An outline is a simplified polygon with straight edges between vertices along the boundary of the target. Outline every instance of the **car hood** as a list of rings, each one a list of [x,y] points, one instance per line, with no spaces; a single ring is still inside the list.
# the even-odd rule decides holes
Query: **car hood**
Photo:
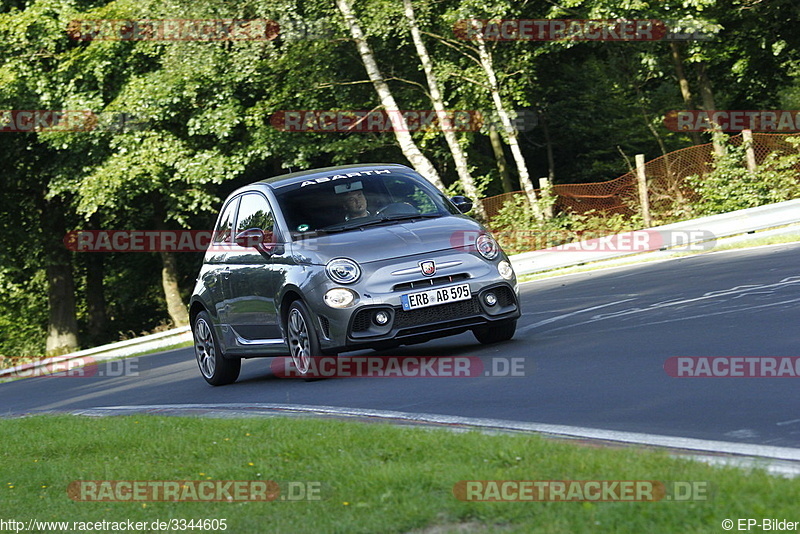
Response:
[[[382,260],[469,246],[474,246],[475,237],[487,231],[479,223],[465,216],[444,216],[439,218],[413,221],[402,221],[391,224],[349,230],[344,232],[304,239],[293,243],[293,252],[302,262],[309,263],[324,264],[331,259],[339,257],[350,258],[361,264]]]

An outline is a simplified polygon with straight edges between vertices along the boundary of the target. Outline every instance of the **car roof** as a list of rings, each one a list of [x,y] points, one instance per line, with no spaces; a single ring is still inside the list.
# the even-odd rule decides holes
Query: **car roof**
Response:
[[[343,174],[367,171],[385,170],[400,171],[409,171],[413,170],[404,165],[391,163],[384,164],[356,164],[315,169],[286,174],[261,180],[250,185],[262,184],[266,184],[274,189],[292,185],[305,181]]]

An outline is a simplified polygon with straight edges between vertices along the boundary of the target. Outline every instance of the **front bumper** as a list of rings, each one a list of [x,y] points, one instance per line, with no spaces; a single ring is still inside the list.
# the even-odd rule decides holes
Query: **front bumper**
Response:
[[[401,306],[399,293],[381,303],[373,298],[371,302],[347,310],[315,309],[320,325],[320,343],[323,350],[332,351],[353,350],[391,344],[409,344],[460,333],[470,329],[495,322],[518,318],[520,314],[519,301],[515,285],[507,282],[497,282],[497,279],[482,283],[470,280],[471,299],[405,311]],[[390,320],[381,326],[374,318],[377,312],[385,312]],[[495,305],[489,305],[485,298],[488,293],[494,294],[496,299]]]

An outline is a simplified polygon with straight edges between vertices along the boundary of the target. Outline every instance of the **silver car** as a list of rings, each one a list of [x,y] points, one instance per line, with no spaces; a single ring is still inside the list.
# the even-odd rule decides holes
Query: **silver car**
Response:
[[[371,164],[327,168],[281,176],[257,182],[233,192],[224,203],[190,301],[190,314],[197,360],[202,376],[212,385],[228,384],[238,379],[242,358],[289,355],[298,375],[306,377],[314,358],[365,348],[383,349],[471,331],[480,343],[493,343],[512,339],[520,313],[517,282],[509,260],[486,229],[465,214],[473,205],[464,197],[447,198],[419,174],[405,166],[393,164]]]

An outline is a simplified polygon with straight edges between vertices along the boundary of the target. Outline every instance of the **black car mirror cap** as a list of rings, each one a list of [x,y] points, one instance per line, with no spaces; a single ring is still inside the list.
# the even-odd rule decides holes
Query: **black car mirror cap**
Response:
[[[455,196],[450,199],[457,209],[462,213],[466,213],[470,211],[473,206],[473,202],[468,198],[464,196]]]
[[[271,232],[265,232],[259,228],[250,228],[237,234],[235,238],[235,243],[239,246],[249,248],[254,248],[265,257],[269,257],[280,249],[279,245],[274,240],[275,235]]]
[[[259,228],[251,228],[238,233],[235,237],[236,244],[243,247],[256,247],[263,244],[265,236],[265,233]]]

